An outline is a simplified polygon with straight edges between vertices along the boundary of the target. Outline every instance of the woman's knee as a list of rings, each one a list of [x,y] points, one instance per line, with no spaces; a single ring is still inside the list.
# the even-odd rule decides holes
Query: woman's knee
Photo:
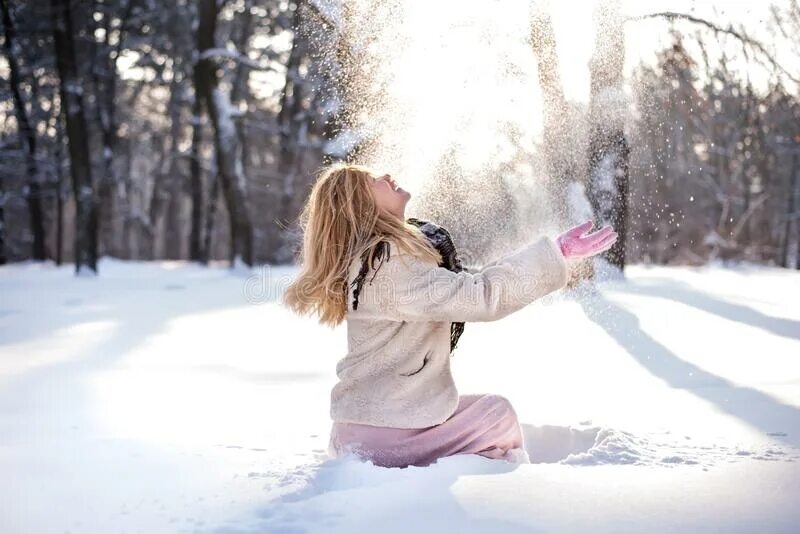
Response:
[[[488,395],[487,404],[487,408],[493,420],[491,427],[499,448],[506,450],[514,448],[522,448],[524,445],[524,439],[522,433],[520,424],[512,404],[507,398],[499,395]]]
[[[490,404],[494,412],[500,417],[517,419],[517,416],[512,404],[506,397],[495,394],[486,395],[486,402]]]

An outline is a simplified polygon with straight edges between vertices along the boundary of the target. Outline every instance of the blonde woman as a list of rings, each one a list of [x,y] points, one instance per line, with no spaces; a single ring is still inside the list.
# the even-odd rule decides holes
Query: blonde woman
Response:
[[[323,170],[313,187],[302,214],[304,237],[300,273],[284,294],[284,303],[300,314],[315,313],[323,324],[337,325],[346,320],[349,352],[336,365],[339,380],[332,390],[330,451],[337,456],[351,454],[385,467],[427,465],[444,456],[473,453],[491,458],[525,461],[521,429],[509,400],[497,395],[459,395],[450,372],[450,354],[468,321],[495,321],[566,285],[570,259],[584,258],[607,250],[618,237],[609,226],[590,235],[591,220],[554,238],[544,235],[476,272],[463,270],[447,232],[433,223],[405,218],[405,207],[411,196],[392,177],[358,165],[338,164]]]

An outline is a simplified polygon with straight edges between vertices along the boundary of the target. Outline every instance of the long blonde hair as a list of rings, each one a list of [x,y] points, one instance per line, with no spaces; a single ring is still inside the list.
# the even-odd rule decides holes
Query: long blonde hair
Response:
[[[284,293],[283,302],[294,311],[302,315],[317,313],[321,323],[335,326],[343,321],[347,313],[348,277],[350,266],[355,259],[365,257],[374,260],[376,251],[382,242],[391,242],[407,253],[439,263],[442,257],[417,227],[382,209],[375,202],[370,182],[376,174],[364,166],[339,163],[323,169],[315,183],[301,214],[300,222],[304,232],[300,272]]]

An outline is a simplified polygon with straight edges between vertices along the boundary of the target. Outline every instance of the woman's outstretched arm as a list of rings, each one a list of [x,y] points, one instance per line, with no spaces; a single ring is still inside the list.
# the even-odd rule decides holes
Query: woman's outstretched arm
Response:
[[[348,311],[351,318],[377,318],[402,321],[490,321],[505,317],[537,299],[566,286],[570,268],[556,240],[548,236],[541,237],[475,273],[463,271],[456,273],[408,254],[392,254],[373,277],[369,274],[360,294],[358,309]]]

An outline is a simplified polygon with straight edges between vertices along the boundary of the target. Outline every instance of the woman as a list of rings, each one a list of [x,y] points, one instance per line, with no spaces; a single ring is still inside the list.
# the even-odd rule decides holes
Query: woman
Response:
[[[618,237],[609,226],[591,235],[584,235],[592,226],[591,220],[553,239],[545,235],[474,273],[463,270],[446,231],[432,223],[405,218],[405,207],[411,196],[390,176],[356,165],[337,164],[323,171],[313,187],[302,215],[304,234],[301,272],[285,293],[284,302],[299,314],[316,313],[323,324],[334,325],[347,321],[348,353],[336,366],[339,381],[331,392],[331,451],[336,456],[352,453],[377,465],[392,467],[428,464],[447,455],[473,453],[492,458],[514,459],[525,458],[520,427],[510,402],[497,395],[459,395],[450,372],[450,355],[466,322],[497,320],[566,285],[568,278],[568,260],[595,255],[609,248]]]

